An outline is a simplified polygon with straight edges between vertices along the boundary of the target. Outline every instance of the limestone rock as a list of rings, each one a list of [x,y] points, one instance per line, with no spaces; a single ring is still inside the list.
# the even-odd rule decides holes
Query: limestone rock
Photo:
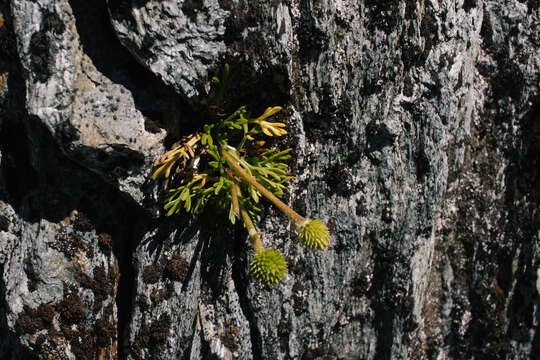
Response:
[[[385,359],[540,358],[538,318],[540,303],[540,187],[540,13],[538,1],[454,0],[361,1],[133,0],[14,0],[0,3],[0,328],[0,357],[10,359],[29,357],[152,359]],[[283,106],[288,119],[288,134],[279,144],[293,148],[290,170],[296,177],[285,200],[303,215],[324,220],[332,231],[328,251],[309,251],[301,246],[286,218],[268,206],[260,223],[264,244],[281,250],[287,259],[289,272],[283,283],[272,289],[261,288],[249,275],[248,266],[253,253],[244,228],[231,226],[215,212],[199,218],[186,215],[167,218],[160,212],[159,187],[150,180],[152,161],[172,143],[200,127],[200,110],[205,108],[211,80],[227,61],[234,73],[229,106],[247,105],[255,114],[272,105]]]

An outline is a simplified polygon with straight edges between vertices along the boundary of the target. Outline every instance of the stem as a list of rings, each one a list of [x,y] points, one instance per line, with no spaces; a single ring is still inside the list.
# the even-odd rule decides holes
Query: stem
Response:
[[[253,186],[264,196],[275,205],[292,220],[295,222],[297,227],[301,227],[307,220],[301,216],[276,197],[276,196],[266,189],[264,186],[257,182],[255,178],[244,170],[239,164],[238,166],[237,160],[227,151],[223,145],[220,148],[221,154],[225,159],[228,165],[241,177],[246,181]]]
[[[234,212],[237,216],[240,215],[239,208],[237,185],[233,182],[233,184],[231,188],[231,193],[233,209]]]
[[[259,237],[259,233],[257,232],[255,227],[249,215],[243,207],[240,212],[241,212],[242,218],[247,229],[256,253],[259,253],[265,250],[262,242]]]
[[[262,242],[259,237],[259,233],[257,232],[255,227],[248,213],[244,208],[240,209],[238,198],[238,194],[240,194],[240,190],[238,185],[234,178],[228,169],[227,170],[229,179],[232,181],[231,193],[232,199],[233,209],[236,215],[241,215],[244,223],[247,229],[256,253],[258,253],[265,250]]]

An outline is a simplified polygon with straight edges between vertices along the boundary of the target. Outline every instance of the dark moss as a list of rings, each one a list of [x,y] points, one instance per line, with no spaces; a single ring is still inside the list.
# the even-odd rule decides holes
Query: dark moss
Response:
[[[403,90],[403,94],[406,96],[411,97],[413,94],[414,86],[412,80],[410,76],[406,76],[403,83],[404,85]]]
[[[165,288],[166,288],[166,291],[165,296],[167,299],[171,298],[171,297],[176,295],[175,287],[173,282],[168,282]]]
[[[78,330],[73,328],[72,324],[62,323],[60,323],[61,334],[63,335],[65,339],[69,341],[80,334]]]
[[[41,328],[41,324],[36,318],[35,314],[35,310],[24,304],[23,311],[19,316],[16,322],[15,327],[19,334],[32,334],[36,332]]]
[[[46,327],[50,326],[55,315],[55,313],[54,309],[51,305],[47,304],[41,304],[38,308],[36,314],[38,318],[42,321],[43,325],[48,326]]]
[[[114,322],[113,305],[111,302],[104,310],[102,318],[98,319],[95,326],[96,342],[98,346],[103,347],[111,347],[113,342],[116,338],[116,327]]]
[[[179,254],[175,253],[171,259],[167,263],[165,269],[165,273],[168,278],[175,281],[184,281],[187,277],[189,270],[189,264],[184,257]]]
[[[301,282],[297,281],[293,286],[292,291],[293,309],[296,316],[300,315],[307,311],[308,305],[306,296],[305,292],[305,288]]]
[[[368,275],[364,273],[361,273],[352,281],[351,286],[351,295],[355,297],[361,297],[366,295],[369,291],[370,286],[368,278]]]
[[[156,283],[160,280],[162,272],[162,267],[158,264],[151,264],[153,265],[149,265],[144,268],[142,277],[144,282],[147,284],[151,284]]]
[[[387,205],[384,205],[382,209],[381,220],[386,223],[389,224],[392,222],[393,218],[392,213],[392,209],[390,205],[386,204]]]
[[[52,306],[48,304],[40,304],[37,309],[33,309],[24,304],[23,311],[19,316],[16,322],[16,326],[15,327],[18,333],[23,334],[32,334],[40,330],[49,328],[52,324],[53,319],[55,315],[55,312]]]
[[[50,12],[46,9],[43,13],[43,29],[57,35],[61,35],[64,33],[65,29],[65,25],[60,18],[57,13]]]
[[[150,295],[150,298],[155,305],[159,304],[160,303],[165,299],[167,294],[167,290],[164,288],[156,288],[154,289],[153,289]]]
[[[42,29],[31,35],[30,42],[31,65],[36,78],[41,82],[46,82],[52,74],[51,67],[52,56],[50,53],[50,43],[49,34],[61,34],[65,31],[65,26],[60,19],[57,14],[45,11],[43,15],[43,20]]]
[[[39,82],[46,82],[52,74],[51,70],[49,67],[50,58],[49,49],[49,40],[45,31],[42,30],[34,33],[31,37],[30,42],[30,51],[32,55],[31,60],[31,65],[34,73]]]
[[[81,299],[78,295],[77,289],[73,287],[68,287],[65,283],[64,288],[64,299],[60,303],[56,305],[56,310],[60,313],[62,321],[67,324],[74,324],[81,320],[84,317],[85,311],[84,305]]]
[[[136,301],[137,305],[143,312],[149,309],[149,308],[151,304],[149,299],[144,295],[139,295]]]
[[[78,212],[74,221],[73,225],[75,230],[86,232],[87,231],[91,231],[94,227],[91,221],[88,217],[87,215],[82,212]]]
[[[100,249],[105,255],[109,256],[111,255],[112,245],[112,238],[110,234],[104,233],[102,233],[98,235],[98,245]]]
[[[90,289],[94,290],[97,286],[97,285],[94,279],[84,273],[76,273],[75,276],[79,283],[83,288]]]
[[[63,253],[70,259],[74,257],[79,251],[86,252],[87,248],[86,244],[85,244],[81,235],[75,232],[71,232],[68,228],[63,228],[56,234],[55,239],[56,240],[51,246],[51,247]]]
[[[151,350],[155,350],[165,343],[169,336],[171,326],[172,322],[169,314],[164,312],[158,319],[151,323],[147,326],[142,328],[140,333],[139,338],[140,343]]]
[[[104,266],[96,266],[93,271],[93,278],[89,276],[84,273],[77,274],[77,278],[81,286],[88,289],[92,290],[94,294],[94,309],[98,311],[103,302],[109,295],[113,296],[114,279],[107,275]]]
[[[97,350],[95,337],[91,333],[90,335],[73,337],[70,342],[71,350],[75,356],[77,360],[93,360],[97,358]]]
[[[483,21],[481,27],[480,34],[483,40],[483,43],[484,47],[489,49],[493,47],[494,42],[493,41],[493,33],[491,21],[489,12],[485,9],[484,10],[483,17]]]
[[[371,96],[371,95],[375,94],[380,93],[383,88],[379,78],[374,78],[376,79],[367,79],[363,82],[361,87],[360,88],[360,94],[365,97]]]
[[[238,350],[239,346],[237,337],[238,331],[237,327],[236,327],[232,321],[228,321],[226,327],[224,331],[220,336],[220,339],[223,344],[224,345],[229,349],[234,352],[234,351]]]
[[[80,139],[80,132],[68,121],[64,121],[60,123],[55,127],[55,136],[59,139],[61,143],[67,146],[71,143]]]
[[[294,261],[292,259],[288,261],[287,266],[289,273],[299,275],[303,273],[304,272],[305,264],[304,259],[298,256],[298,260]],[[294,209],[299,209],[296,207],[294,207]]]

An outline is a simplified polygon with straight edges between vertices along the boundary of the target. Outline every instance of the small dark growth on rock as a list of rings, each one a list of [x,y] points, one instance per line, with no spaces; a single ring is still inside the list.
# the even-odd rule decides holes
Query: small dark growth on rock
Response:
[[[172,258],[167,262],[165,270],[166,270],[166,275],[169,279],[177,281],[184,281],[188,274],[189,268],[189,264],[184,257],[178,254],[174,254]]]
[[[161,276],[162,270],[161,271],[161,266],[157,265],[149,265],[144,268],[143,275],[143,281],[148,284],[152,284],[158,282]]]

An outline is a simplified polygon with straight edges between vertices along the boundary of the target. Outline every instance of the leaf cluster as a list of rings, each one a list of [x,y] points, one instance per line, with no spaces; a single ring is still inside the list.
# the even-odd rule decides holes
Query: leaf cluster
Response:
[[[291,149],[281,150],[265,147],[265,138],[286,135],[285,123],[271,121],[270,118],[281,110],[280,106],[269,107],[259,117],[252,117],[246,106],[241,106],[230,115],[223,114],[220,105],[229,82],[229,69],[226,65],[222,78],[214,78],[213,82],[218,87],[215,104],[200,131],[190,135],[173,145],[173,148],[156,160],[155,164],[157,168],[153,174],[154,180],[163,179],[166,190],[164,194],[165,209],[168,216],[184,211],[195,214],[200,213],[208,203],[213,203],[228,212],[230,221],[234,224],[238,215],[233,202],[237,201],[253,218],[260,210],[259,202],[261,194],[254,186],[238,178],[228,166],[221,153],[222,149],[226,149],[243,169],[277,197],[281,197],[287,189],[284,184],[294,177],[287,172],[286,160],[290,158]],[[234,184],[238,185],[236,195],[232,190]]]

